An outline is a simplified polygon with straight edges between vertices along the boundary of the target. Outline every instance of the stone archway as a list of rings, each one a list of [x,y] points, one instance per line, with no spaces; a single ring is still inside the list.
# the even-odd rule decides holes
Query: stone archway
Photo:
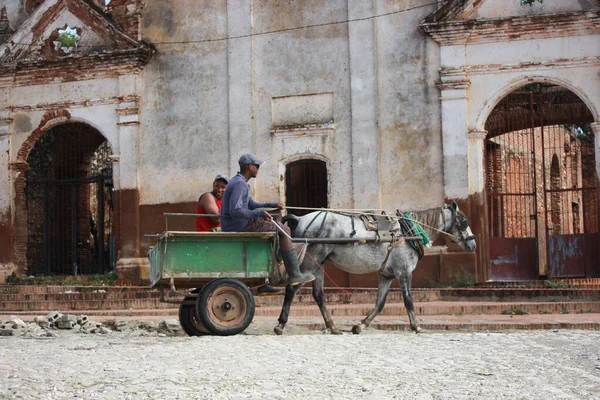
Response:
[[[499,101],[485,122],[485,180],[491,277],[496,280],[535,279],[539,277],[593,276],[599,272],[594,260],[598,258],[599,230],[599,209],[593,124],[594,116],[586,104],[573,92],[562,86],[545,83],[537,83],[524,86],[512,92]]]
[[[14,258],[18,273],[32,275],[76,275],[108,272],[114,269],[115,259],[114,219],[112,212],[114,208],[111,151],[110,144],[104,136],[90,125],[72,121],[67,111],[47,113],[38,129],[31,134],[18,153],[19,162],[14,164],[17,170],[15,182],[15,235]]]

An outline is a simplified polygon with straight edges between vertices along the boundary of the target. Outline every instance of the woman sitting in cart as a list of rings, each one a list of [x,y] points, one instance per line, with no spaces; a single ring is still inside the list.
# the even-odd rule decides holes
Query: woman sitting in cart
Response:
[[[248,153],[241,156],[239,160],[240,172],[230,180],[223,196],[221,214],[226,217],[221,219],[222,232],[277,232],[279,236],[280,250],[289,279],[289,283],[293,286],[313,281],[315,277],[311,274],[305,274],[301,273],[297,256],[289,237],[284,234],[282,230],[289,234],[289,228],[274,220],[268,212],[259,208],[273,208],[282,209],[283,205],[279,203],[257,203],[249,195],[249,188],[248,181],[257,176],[260,167],[264,162],[252,154]]]
[[[204,193],[200,196],[196,207],[196,214],[220,214],[222,205],[222,199],[229,180],[228,175],[220,174],[215,177],[213,184],[213,191]],[[201,232],[216,231],[220,226],[220,217],[204,217],[196,217],[196,231]]]

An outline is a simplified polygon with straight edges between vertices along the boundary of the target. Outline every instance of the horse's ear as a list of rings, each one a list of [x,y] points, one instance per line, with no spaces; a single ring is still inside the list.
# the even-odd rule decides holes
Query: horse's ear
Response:
[[[456,201],[452,200],[451,205],[452,209],[454,209],[456,211],[458,209],[458,205],[457,205]]]

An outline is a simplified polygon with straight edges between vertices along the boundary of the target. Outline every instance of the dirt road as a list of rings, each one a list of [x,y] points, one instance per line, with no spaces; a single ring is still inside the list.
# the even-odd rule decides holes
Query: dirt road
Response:
[[[383,333],[375,331],[358,336],[349,334],[334,336],[291,328],[282,338],[271,334],[272,324],[261,326],[252,324],[247,334],[230,337],[141,336],[139,331],[115,332],[105,335],[87,335],[80,333],[65,333],[55,338],[0,337],[0,398],[51,399],[389,399],[600,399],[600,332],[584,331],[546,331],[491,333]]]

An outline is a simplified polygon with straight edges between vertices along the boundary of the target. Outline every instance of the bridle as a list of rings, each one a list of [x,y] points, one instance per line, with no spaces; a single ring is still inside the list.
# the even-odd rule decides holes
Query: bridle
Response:
[[[443,230],[449,233],[452,231],[455,226],[457,226],[459,231],[459,238],[455,235],[450,235],[451,240],[455,243],[462,241],[475,240],[476,236],[465,234],[469,226],[466,216],[463,212],[447,205],[444,205],[441,209],[442,219],[444,228]],[[446,209],[450,210],[452,217],[452,223],[448,230],[447,228],[445,215],[444,210]]]

